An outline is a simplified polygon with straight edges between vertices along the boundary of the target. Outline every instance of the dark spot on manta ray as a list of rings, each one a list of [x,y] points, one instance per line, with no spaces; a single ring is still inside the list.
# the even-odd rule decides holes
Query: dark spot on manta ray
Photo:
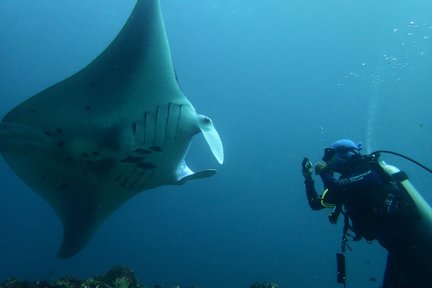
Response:
[[[152,147],[148,147],[152,150],[157,152],[161,152],[164,150],[159,146],[150,146]]]
[[[140,154],[149,154],[153,153],[152,151],[147,149],[141,148],[137,148],[132,151],[132,152]]]
[[[143,159],[143,157],[139,157],[129,156],[125,158],[120,161],[122,163],[138,163],[142,161]]]
[[[57,147],[62,148],[65,146],[65,142],[63,141],[61,141],[57,143]]]
[[[84,109],[88,111],[92,109],[92,107],[88,105],[87,105],[83,107],[85,108]]]
[[[153,169],[157,167],[154,163],[148,162],[142,162],[136,165],[139,167],[145,169]]]
[[[97,151],[92,151],[91,154],[96,157],[100,156],[100,153]]]
[[[58,190],[62,191],[66,190],[70,188],[70,185],[68,184],[62,183],[64,184],[61,184],[58,188]]]
[[[43,176],[45,175],[39,177],[44,180],[47,179],[47,176]]]
[[[53,137],[55,137],[55,134],[60,134],[64,131],[60,128],[55,128],[57,129],[53,130],[55,132],[53,132],[49,130],[45,130],[43,131],[45,135]]]
[[[82,152],[84,153],[81,153],[81,157],[86,158],[87,158],[91,155],[90,154],[86,152]]]
[[[36,113],[38,111],[35,109],[31,109],[30,112],[32,113]]]

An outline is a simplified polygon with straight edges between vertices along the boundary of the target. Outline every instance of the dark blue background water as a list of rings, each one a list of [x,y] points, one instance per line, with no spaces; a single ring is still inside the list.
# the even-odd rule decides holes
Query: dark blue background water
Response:
[[[320,159],[323,147],[337,139],[347,137],[364,143],[369,151],[384,148],[404,153],[428,165],[432,165],[431,75],[432,61],[432,2],[428,0],[399,1],[285,0],[219,0],[162,0],[162,8],[176,68],[183,90],[199,112],[211,116],[224,142],[226,163],[219,168],[201,136],[196,137],[187,160],[192,169],[217,167],[219,172],[215,177],[178,187],[163,187],[140,194],[118,210],[103,224],[83,251],[71,259],[61,261],[55,257],[62,235],[61,225],[54,212],[46,202],[19,180],[2,159],[0,163],[0,279],[16,276],[27,279],[56,278],[68,275],[84,277],[102,273],[119,263],[133,268],[143,283],[172,285],[179,283],[204,287],[246,287],[254,281],[276,281],[283,287],[335,287],[335,252],[339,250],[341,225],[333,226],[327,222],[327,211],[313,212],[307,207],[299,166],[303,156],[308,155],[315,161]],[[2,0],[0,6],[0,117],[28,97],[80,70],[102,51],[121,29],[135,3],[131,0],[54,1]],[[348,253],[349,287],[377,287],[381,281],[386,254],[376,243],[368,244],[363,241],[352,245],[354,251]],[[432,177],[415,166],[395,158],[385,157],[388,161],[406,170],[417,187],[428,200],[432,200]]]

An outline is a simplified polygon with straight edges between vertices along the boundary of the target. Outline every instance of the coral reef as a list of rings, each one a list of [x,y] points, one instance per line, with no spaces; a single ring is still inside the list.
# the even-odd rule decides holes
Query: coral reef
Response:
[[[51,281],[46,280],[38,281],[25,281],[15,278],[11,278],[1,283],[0,284],[0,288],[199,288],[196,286],[182,286],[178,285],[169,287],[157,284],[153,286],[147,286],[139,283],[139,281],[135,276],[131,269],[121,266],[117,266],[107,272],[105,276],[97,276],[84,280],[77,279],[73,277],[66,277]],[[266,282],[255,282],[248,287],[251,288],[279,288],[278,284]]]
[[[120,266],[117,266],[112,269],[104,276],[97,276],[84,280],[80,280],[73,277],[67,277],[52,281],[24,281],[14,278],[9,279],[0,284],[0,288],[151,288],[147,286],[140,285],[139,281],[136,278],[132,270],[128,268]]]
[[[275,283],[263,282],[257,282],[253,283],[253,284],[248,287],[250,288],[279,288],[279,285]]]

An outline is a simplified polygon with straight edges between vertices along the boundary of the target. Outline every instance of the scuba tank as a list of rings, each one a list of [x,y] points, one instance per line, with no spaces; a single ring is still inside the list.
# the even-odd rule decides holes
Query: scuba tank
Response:
[[[410,199],[414,205],[420,217],[419,223],[422,228],[427,230],[432,231],[432,209],[430,206],[417,190],[412,184],[409,180],[407,174],[396,167],[392,165],[387,164],[383,161],[379,161],[380,165],[386,173],[399,183],[399,185],[404,191]],[[387,206],[392,206],[391,200],[388,196],[385,201]]]

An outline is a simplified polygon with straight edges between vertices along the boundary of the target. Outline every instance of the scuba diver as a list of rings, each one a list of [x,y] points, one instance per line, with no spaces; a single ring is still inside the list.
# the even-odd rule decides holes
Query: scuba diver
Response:
[[[315,165],[315,173],[321,177],[325,191],[319,196],[316,191],[312,177],[313,167],[312,162],[307,158],[303,158],[302,167],[307,199],[312,210],[319,210],[325,208],[334,208],[329,217],[330,222],[335,224],[341,213],[344,217],[344,229],[342,239],[342,252],[344,252],[347,245],[347,236],[351,236],[349,232],[354,233],[353,237],[355,241],[364,238],[368,241],[377,240],[388,252],[382,288],[403,288],[432,287],[432,209],[410,183],[406,174],[398,169],[379,160],[379,152],[393,153],[413,161],[405,156],[389,151],[379,151],[366,155],[360,155],[361,143],[356,144],[352,140],[342,139],[333,143],[329,148],[325,148],[322,160]],[[341,260],[342,264],[338,262],[338,282],[345,284],[345,274],[344,259],[339,258],[345,253],[337,253],[337,260]],[[340,174],[339,178],[335,178],[334,173]]]

